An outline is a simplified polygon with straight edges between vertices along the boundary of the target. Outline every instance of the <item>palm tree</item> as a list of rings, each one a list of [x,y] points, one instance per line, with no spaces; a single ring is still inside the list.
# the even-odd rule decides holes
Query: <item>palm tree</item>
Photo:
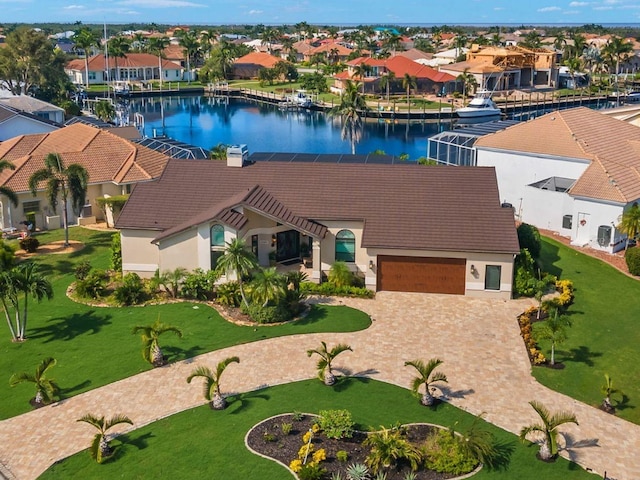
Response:
[[[544,438],[538,454],[541,460],[548,461],[557,457],[558,453],[557,437],[558,433],[557,428],[563,424],[572,423],[578,425],[578,422],[574,414],[569,412],[557,412],[552,415],[546,407],[537,401],[528,402],[539,416],[542,422],[523,427],[520,432],[520,438],[523,442],[530,433],[535,432],[543,434]]]
[[[320,348],[307,350],[308,357],[311,357],[314,353],[321,357],[320,358],[317,363],[318,377],[323,381],[325,385],[330,386],[336,384],[336,378],[333,374],[332,369],[332,361],[341,353],[347,351],[353,351],[349,345],[345,344],[339,344],[335,346],[329,351],[326,344],[323,340]]]
[[[136,52],[141,52],[145,50],[147,39],[144,34],[140,32],[137,32],[133,34],[131,45]]]
[[[107,42],[108,52],[110,57],[114,58],[115,67],[116,73],[116,80],[120,81],[120,74],[118,66],[118,58],[126,58],[128,52],[129,52],[131,45],[130,41],[126,37],[118,36],[111,39]]]
[[[87,89],[89,86],[89,75],[88,58],[90,47],[100,47],[100,39],[94,32],[86,28],[82,28],[72,36],[76,49],[82,49],[84,53],[85,69],[85,85]]]
[[[462,82],[463,86],[463,99],[466,99],[467,95],[471,89],[475,89],[478,84],[476,79],[474,75],[469,72],[469,68],[465,68],[463,72],[456,78],[456,80]]]
[[[413,379],[411,389],[414,394],[419,395],[419,390],[422,385],[424,385],[424,392],[421,397],[421,404],[425,406],[431,406],[436,402],[431,392],[436,388],[431,386],[437,382],[443,382],[448,383],[446,375],[441,372],[434,372],[434,370],[444,362],[439,359],[435,358],[430,360],[426,364],[421,360],[408,361],[403,365],[414,367],[418,374],[418,376]]]
[[[198,366],[187,379],[187,383],[191,383],[191,380],[196,377],[204,377],[205,381],[204,386],[204,397],[209,401],[212,408],[216,410],[223,410],[227,405],[226,399],[222,395],[220,389],[220,380],[223,373],[230,363],[239,363],[239,357],[233,356],[234,357],[229,357],[217,364],[215,374],[208,367]]]
[[[142,326],[135,326],[132,331],[133,334],[141,333],[141,335],[143,346],[142,354],[144,359],[155,367],[163,366],[166,363],[158,341],[159,336],[165,333],[170,332],[174,333],[180,338],[182,338],[182,332],[179,328],[161,323],[159,317],[152,325]]]
[[[18,295],[13,278],[16,270],[10,270],[0,272],[0,301],[4,310],[5,316],[12,338],[13,343],[18,341],[18,333],[20,328],[19,315],[19,310],[16,310],[15,321],[16,325],[14,329],[10,316],[9,304],[14,305],[18,304]]]
[[[162,88],[163,83],[162,60],[164,56],[164,51],[169,44],[169,38],[165,37],[157,37],[155,38],[150,38],[147,47],[147,51],[152,54],[158,57],[160,88]]]
[[[619,217],[619,222],[616,228],[622,233],[626,235],[626,242],[625,249],[627,249],[629,244],[630,239],[635,239],[640,232],[640,207],[637,202],[634,202],[630,208]]]
[[[181,284],[185,277],[187,276],[188,272],[184,267],[178,267],[173,270],[168,270],[160,274],[159,269],[156,271],[152,279],[152,283],[157,290],[161,285],[168,294],[173,298],[177,298],[179,294]]]
[[[51,367],[55,366],[56,362],[54,358],[48,357],[43,360],[36,369],[35,374],[24,372],[12,375],[10,379],[10,385],[13,387],[21,383],[26,382],[33,383],[36,388],[36,393],[34,401],[36,408],[52,403],[59,389],[57,385],[52,379],[46,378],[46,373]]]
[[[218,259],[217,266],[219,273],[227,275],[232,272],[235,274],[237,280],[244,305],[248,308],[248,304],[243,287],[243,276],[248,274],[258,266],[258,262],[254,254],[246,248],[245,242],[241,239],[235,237],[231,242],[227,242],[225,250],[222,256]]]
[[[101,100],[96,103],[94,108],[94,112],[97,117],[105,122],[111,122],[113,119],[116,113],[115,109],[113,105],[110,101],[106,100]]]
[[[211,151],[210,152],[210,158],[213,160],[226,160],[227,155],[227,151],[228,145],[223,143],[218,143],[216,146],[212,147]]]
[[[361,82],[362,88],[362,93],[365,94],[365,79],[370,72],[372,71],[372,67],[367,63],[361,62],[353,68],[353,78],[354,78]]]
[[[340,116],[342,121],[341,139],[350,141],[352,154],[356,154],[356,143],[360,140],[362,133],[362,120],[359,113],[368,109],[365,99],[358,91],[358,84],[347,80],[345,88],[340,97],[340,103],[329,111],[329,114],[333,116]]]
[[[407,104],[411,103],[410,102],[410,92],[411,88],[417,88],[417,81],[416,77],[409,74],[410,73],[405,73],[402,82],[403,88],[407,89],[406,90],[407,98]]]
[[[571,327],[571,322],[566,316],[562,315],[559,316],[557,310],[555,310],[554,314],[549,316],[545,321],[538,333],[540,339],[551,340],[551,357],[550,364],[555,366],[555,346],[562,343],[567,340],[566,327]]]
[[[607,59],[607,63],[610,69],[615,66],[615,74],[616,90],[618,87],[618,77],[621,62],[626,60],[633,51],[633,47],[631,43],[620,37],[612,36],[602,50],[603,56]]]
[[[99,417],[91,414],[87,414],[76,421],[81,422],[85,422],[95,427],[99,431],[94,437],[90,449],[90,454],[99,464],[103,462],[113,455],[113,451],[108,442],[106,434],[108,430],[119,424],[125,424],[133,425],[133,422],[127,416],[120,414],[115,415],[106,421],[105,416]]]
[[[562,52],[562,53],[564,57],[565,49],[566,45],[567,47],[567,39],[565,33],[561,31],[559,31],[556,35],[554,40],[553,45],[555,49]]]
[[[390,100],[390,85],[394,82],[395,78],[395,74],[392,70],[387,70],[380,78],[380,87],[386,89],[386,98],[388,104]]]
[[[18,342],[26,340],[26,330],[28,314],[28,305],[30,296],[39,302],[44,298],[50,299],[53,298],[53,290],[52,285],[47,278],[40,274],[38,264],[31,262],[26,262],[17,266],[14,270],[11,276],[14,293],[22,294],[23,305],[21,314],[17,295],[12,296],[12,301],[16,310],[16,316],[19,320],[17,335]]]
[[[187,71],[189,72],[188,83],[190,83],[191,79],[191,60],[197,55],[200,50],[200,45],[197,38],[196,33],[192,31],[188,31],[179,36],[179,44],[183,49],[187,62]]]
[[[10,187],[4,186],[0,186],[0,194],[8,198],[11,203],[16,207],[18,206],[18,198],[16,194]],[[11,170],[15,170],[15,165],[8,160],[0,159],[0,173],[7,169]]]
[[[268,305],[269,301],[276,300],[284,296],[286,292],[282,275],[278,274],[275,266],[257,271],[250,285],[250,291],[252,300],[262,304],[264,308]]]
[[[41,182],[46,182],[46,191],[50,206],[55,212],[58,202],[58,196],[62,197],[63,220],[65,232],[65,246],[69,246],[68,221],[68,212],[67,203],[71,195],[71,207],[74,214],[79,217],[85,202],[89,177],[88,173],[84,167],[78,164],[72,164],[65,167],[61,156],[56,153],[51,153],[46,156],[44,161],[45,167],[33,173],[29,179],[29,188],[33,196],[36,196],[38,187]]]
[[[611,398],[613,394],[620,393],[620,391],[614,388],[612,378],[606,373],[604,374],[605,380],[605,384],[601,387],[601,391],[605,398],[603,399],[602,408],[604,411],[612,413],[614,409],[611,403]]]
[[[562,63],[568,68],[573,84],[573,89],[577,89],[577,86],[575,78],[575,74],[581,69],[582,65],[582,60],[578,57],[571,57],[567,59]]]

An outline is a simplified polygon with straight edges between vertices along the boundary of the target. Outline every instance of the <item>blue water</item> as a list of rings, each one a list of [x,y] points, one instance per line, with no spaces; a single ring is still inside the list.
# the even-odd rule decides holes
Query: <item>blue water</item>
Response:
[[[207,149],[219,144],[247,144],[250,152],[348,153],[352,153],[350,143],[341,139],[340,119],[330,117],[320,112],[300,111],[283,111],[274,106],[244,101],[231,101],[228,105],[217,103],[215,98],[201,96],[143,98],[131,100],[130,111],[142,113],[145,118],[144,135],[151,137],[163,134],[180,141]],[[376,120],[366,122],[361,140],[356,147],[356,154],[366,154],[382,149],[386,154],[398,156],[406,152],[413,161],[427,153],[427,138],[451,126],[448,122],[439,123]]]

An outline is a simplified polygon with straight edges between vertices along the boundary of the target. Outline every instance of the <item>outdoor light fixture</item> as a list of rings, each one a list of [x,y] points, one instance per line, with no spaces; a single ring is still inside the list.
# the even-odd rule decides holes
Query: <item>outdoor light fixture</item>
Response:
[[[472,264],[470,268],[470,272],[473,276],[477,275],[478,272],[475,266],[475,265]]]
[[[271,238],[271,245],[272,247],[275,246],[277,237],[276,236],[274,233]]]
[[[369,269],[373,270],[375,267],[375,265],[372,259],[371,261],[370,259],[369,264]]]

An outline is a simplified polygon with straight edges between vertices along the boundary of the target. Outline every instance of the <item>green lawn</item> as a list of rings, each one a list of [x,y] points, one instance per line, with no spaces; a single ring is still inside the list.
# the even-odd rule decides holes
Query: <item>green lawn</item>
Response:
[[[47,272],[53,284],[55,293],[54,299],[30,306],[26,343],[16,344],[11,342],[8,327],[4,326],[0,331],[0,370],[4,379],[0,381],[0,420],[31,410],[28,401],[34,394],[32,384],[23,384],[10,388],[8,380],[13,373],[24,371],[32,372],[42,359],[49,356],[54,357],[58,363],[50,372],[61,388],[63,397],[68,397],[147,370],[151,367],[142,358],[140,337],[131,334],[132,326],[152,323],[158,318],[182,329],[184,336],[180,339],[169,333],[161,338],[161,344],[170,361],[181,360],[225,347],[273,337],[303,333],[356,331],[369,327],[370,319],[365,313],[343,306],[336,307],[314,306],[309,315],[297,322],[281,326],[249,327],[237,326],[226,321],[213,309],[205,305],[185,302],[156,306],[117,308],[91,307],[73,302],[66,297],[65,290],[73,280],[73,265],[88,258],[96,268],[107,268],[109,261],[109,244],[112,233],[96,232],[78,227],[71,229],[71,238],[87,242],[85,249],[74,254],[41,256],[35,258]],[[38,236],[42,243],[63,237],[60,231]]]
[[[229,408],[223,412],[213,411],[205,406],[183,412],[151,424],[113,441],[118,448],[115,461],[99,465],[92,460],[87,451],[81,452],[50,468],[40,479],[76,478],[91,479],[116,478],[138,479],[157,478],[210,478],[230,480],[258,479],[263,480],[280,480],[293,477],[279,465],[250,453],[244,446],[244,436],[251,427],[260,421],[273,415],[295,411],[316,413],[321,409],[345,408],[351,411],[360,428],[389,426],[397,422],[430,422],[459,429],[468,426],[473,420],[473,416],[445,403],[432,410],[421,406],[408,390],[368,379],[345,379],[332,388],[326,387],[317,380],[309,380],[242,394],[231,399]],[[600,478],[586,472],[582,468],[563,459],[551,464],[544,463],[536,459],[537,446],[521,443],[516,436],[486,423],[486,428],[493,433],[503,453],[501,467],[495,470],[483,469],[474,479],[558,480]],[[87,427],[87,447],[93,434]]]
[[[603,262],[578,252],[552,240],[544,238],[541,256],[545,270],[564,279],[571,279],[575,285],[575,301],[568,311],[573,326],[567,330],[568,341],[556,347],[556,360],[565,364],[564,370],[555,370],[536,366],[532,372],[541,383],[591,405],[599,405],[603,398],[600,389],[604,382],[604,374],[608,373],[614,381],[614,386],[624,392],[625,400],[616,405],[618,416],[640,425],[640,386],[637,375],[637,366],[640,362],[640,330],[637,325],[640,314],[640,282],[625,275]],[[540,342],[546,356],[550,356],[550,345],[546,342]],[[534,332],[540,325],[535,324]]]

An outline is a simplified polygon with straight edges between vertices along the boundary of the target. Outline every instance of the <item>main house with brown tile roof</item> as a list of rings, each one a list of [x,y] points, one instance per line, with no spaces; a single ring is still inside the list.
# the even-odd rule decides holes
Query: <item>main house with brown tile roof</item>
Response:
[[[235,60],[233,64],[233,78],[240,79],[246,79],[257,78],[259,70],[273,68],[278,63],[284,60],[278,57],[265,52],[252,52]]]
[[[89,177],[86,205],[84,216],[103,218],[103,214],[95,200],[99,197],[119,195],[130,192],[133,185],[152,180],[160,176],[169,158],[163,154],[133,143],[110,132],[81,123],[77,123],[49,133],[22,135],[0,143],[0,158],[9,161],[15,166],[15,170],[5,169],[0,175],[0,185],[11,188],[18,196],[19,204],[16,208],[4,197],[0,197],[0,228],[16,227],[26,216],[28,212],[36,212],[36,227],[45,226],[51,222],[51,218],[60,215],[61,211],[51,211],[43,186],[34,198],[28,187],[29,178],[35,171],[44,167],[44,158],[51,153],[58,153],[66,165],[76,163],[81,165],[87,170]],[[76,220],[74,214],[69,210],[70,223]]]
[[[519,250],[512,210],[500,206],[495,174],[492,168],[441,168],[402,163],[379,163],[394,158],[377,156],[256,153],[249,157],[229,152],[227,162],[170,161],[158,181],[137,185],[115,225],[121,230],[123,271],[151,277],[156,270],[214,268],[228,241],[240,237],[256,255],[261,265],[268,265],[271,258],[295,268],[304,262],[311,280],[319,282],[335,261],[342,260],[363,279],[369,289],[457,294],[509,299],[511,295],[514,256]]]
[[[625,247],[626,237],[616,229],[622,214],[640,199],[640,128],[584,107],[574,109],[557,111],[480,138],[475,145],[478,166],[493,166],[496,170],[501,200],[514,206],[518,219],[569,237],[575,245],[586,245],[609,252],[615,252]]]

